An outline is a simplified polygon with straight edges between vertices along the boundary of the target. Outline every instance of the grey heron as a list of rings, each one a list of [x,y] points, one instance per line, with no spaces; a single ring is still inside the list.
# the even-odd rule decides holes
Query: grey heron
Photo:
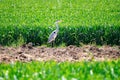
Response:
[[[59,28],[58,23],[62,21],[61,20],[57,20],[55,23],[56,26],[56,30],[55,30],[50,34],[48,39],[48,43],[52,43],[52,47],[53,47],[53,43],[55,40],[59,31]]]

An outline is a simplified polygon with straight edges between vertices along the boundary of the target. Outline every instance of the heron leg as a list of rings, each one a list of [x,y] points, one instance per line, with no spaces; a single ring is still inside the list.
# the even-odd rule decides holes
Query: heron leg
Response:
[[[51,44],[53,48],[54,45],[54,41],[53,40]]]

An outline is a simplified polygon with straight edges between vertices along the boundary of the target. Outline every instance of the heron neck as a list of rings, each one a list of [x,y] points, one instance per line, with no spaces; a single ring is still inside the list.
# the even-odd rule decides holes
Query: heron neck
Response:
[[[56,30],[59,30],[59,27],[57,22],[56,25]]]

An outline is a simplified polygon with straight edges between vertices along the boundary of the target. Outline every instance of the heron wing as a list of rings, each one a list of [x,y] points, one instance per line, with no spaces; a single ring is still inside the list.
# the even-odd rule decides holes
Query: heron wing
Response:
[[[57,35],[57,31],[55,29],[50,35],[48,39],[48,43],[49,43],[55,40],[55,39]]]

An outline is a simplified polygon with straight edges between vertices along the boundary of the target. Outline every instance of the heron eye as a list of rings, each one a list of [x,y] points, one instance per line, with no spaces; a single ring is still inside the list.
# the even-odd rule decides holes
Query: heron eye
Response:
[[[55,33],[55,32],[54,31],[54,33]]]

